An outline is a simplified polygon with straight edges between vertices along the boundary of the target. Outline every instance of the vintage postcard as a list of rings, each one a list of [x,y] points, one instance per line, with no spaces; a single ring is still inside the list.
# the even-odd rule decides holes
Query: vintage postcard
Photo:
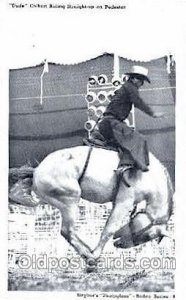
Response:
[[[3,57],[1,65],[1,93],[3,101],[1,111],[1,140],[3,152],[1,198],[3,227],[2,232],[2,299],[17,298],[42,297],[42,293],[47,297],[64,297],[75,299],[109,298],[142,299],[181,299],[184,277],[182,252],[184,248],[184,182],[185,146],[184,111],[184,58],[186,51],[184,36],[184,1],[129,1],[43,1],[9,1],[2,1],[2,23]]]

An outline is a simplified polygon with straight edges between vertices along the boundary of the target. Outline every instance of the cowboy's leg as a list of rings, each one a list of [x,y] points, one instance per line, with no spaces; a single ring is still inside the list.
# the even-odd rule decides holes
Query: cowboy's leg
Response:
[[[107,117],[104,117],[98,124],[99,131],[104,138],[108,141],[112,138],[112,132],[111,123],[111,119]]]
[[[124,150],[127,150],[129,155],[124,154],[122,158],[120,163],[121,165],[130,163],[132,164],[136,163],[139,168],[145,171],[147,170],[147,167],[149,163],[147,144],[144,138],[136,131],[133,128],[129,127],[124,123],[120,121],[116,120],[112,120],[112,128],[113,136],[120,148]]]
[[[118,149],[119,152],[120,162],[118,167],[125,165],[132,165],[134,164],[134,160],[131,155],[130,152],[130,151],[123,147],[123,132],[121,140],[118,136],[123,129],[123,123],[113,117],[104,117],[102,121],[99,124],[99,130],[100,132],[108,142],[110,142],[115,145]]]
[[[100,238],[99,242],[97,246],[93,252],[95,259],[99,258],[104,247],[108,240],[113,236],[116,231],[120,229],[123,225],[127,223],[131,211],[133,207],[134,201],[134,192],[133,187],[129,188],[121,182],[120,185],[118,193],[115,200],[115,204],[107,221]]]

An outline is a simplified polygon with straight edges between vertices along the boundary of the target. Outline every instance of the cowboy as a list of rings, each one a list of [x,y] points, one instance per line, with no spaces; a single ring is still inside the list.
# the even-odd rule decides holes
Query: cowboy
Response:
[[[144,172],[148,171],[149,159],[147,143],[143,136],[136,131],[131,127],[127,126],[125,121],[129,115],[132,105],[154,118],[161,117],[165,115],[159,112],[155,112],[149,105],[145,103],[141,97],[140,97],[138,89],[144,84],[144,81],[150,82],[148,75],[148,69],[141,66],[133,66],[130,72],[125,74],[128,75],[128,80],[116,91],[106,109],[101,120],[98,125],[99,131],[109,144],[111,142],[115,144],[122,154],[120,158],[120,162],[117,170],[115,171],[119,174],[129,168],[135,168],[139,169]]]

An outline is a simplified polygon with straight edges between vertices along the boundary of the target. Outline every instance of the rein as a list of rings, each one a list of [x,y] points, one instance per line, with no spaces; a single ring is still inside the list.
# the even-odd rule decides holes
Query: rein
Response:
[[[79,179],[79,185],[81,183],[85,173],[88,166],[89,160],[90,160],[90,156],[92,152],[93,148],[94,147],[90,146],[88,152],[87,156],[83,169],[82,173]]]

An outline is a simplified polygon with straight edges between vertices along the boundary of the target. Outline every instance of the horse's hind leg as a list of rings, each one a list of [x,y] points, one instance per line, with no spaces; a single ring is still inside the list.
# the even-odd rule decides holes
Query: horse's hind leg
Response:
[[[58,165],[52,166],[50,171],[45,164],[37,168],[34,174],[33,182],[33,186],[34,190],[40,198],[50,205],[59,209],[61,213],[62,217],[61,235],[74,247],[81,256],[87,259],[93,259],[93,255],[90,249],[77,235],[75,226],[76,212],[80,198],[81,194],[81,190],[78,182],[75,176],[74,168],[70,163],[68,170],[68,175],[66,170],[67,166],[64,169],[58,168]]]
[[[64,189],[64,186],[60,189],[58,184],[58,188],[51,186],[51,184],[44,188],[44,190],[42,186],[44,200],[51,205],[59,209],[62,216],[61,234],[76,250],[81,256],[87,260],[93,260],[94,258],[90,248],[77,236],[75,226],[76,214],[78,207],[78,205],[80,198],[81,191],[78,183],[72,182],[71,181],[73,189]],[[41,186],[40,191],[41,193]]]
[[[82,257],[86,259],[91,261],[95,259],[91,252],[91,249],[77,236],[75,228],[75,223],[77,207],[77,199],[69,198],[68,197],[68,201],[69,201],[67,205],[63,204],[60,204],[59,208],[61,212],[62,216],[61,234],[74,248],[81,256]]]

